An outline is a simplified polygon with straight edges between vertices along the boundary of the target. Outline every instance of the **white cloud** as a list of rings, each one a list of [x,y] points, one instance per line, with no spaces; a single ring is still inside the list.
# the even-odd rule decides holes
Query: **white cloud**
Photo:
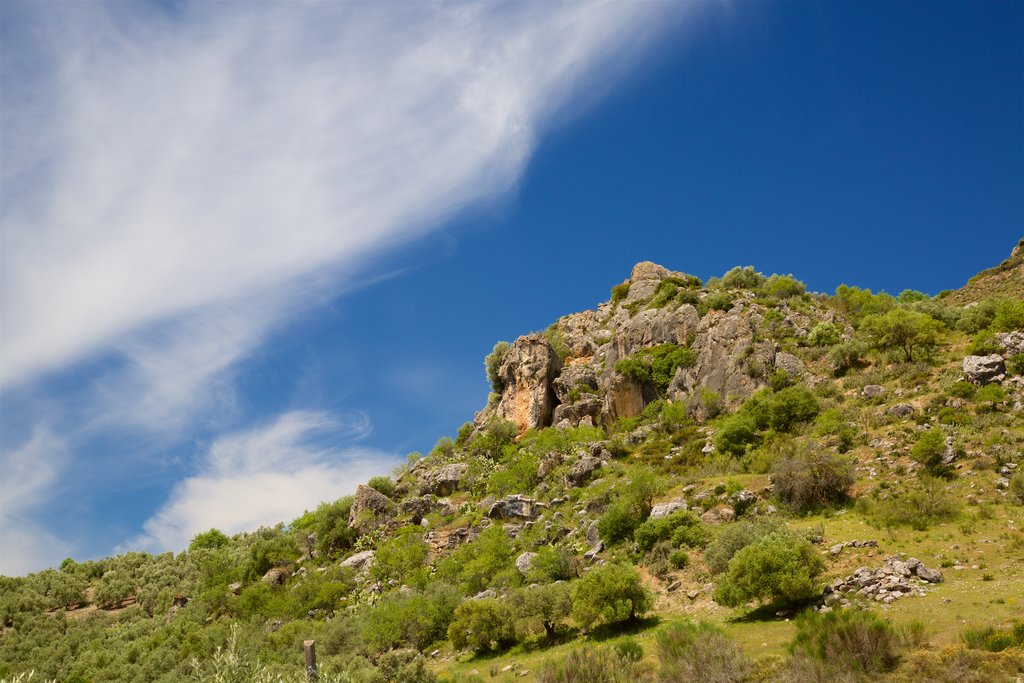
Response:
[[[58,563],[71,552],[71,544],[46,530],[32,520],[33,513],[49,498],[60,469],[68,457],[66,445],[48,430],[40,428],[20,447],[0,457],[0,575],[17,575]]]
[[[385,471],[401,460],[391,455],[362,448],[331,449],[316,443],[316,437],[329,434],[334,438],[359,438],[369,431],[369,423],[364,415],[353,415],[343,422],[326,413],[295,411],[281,415],[272,424],[218,439],[204,454],[201,472],[176,484],[168,501],[144,525],[144,534],[124,544],[123,549],[143,549],[155,552],[184,549],[195,534],[214,527],[229,534],[290,520],[323,501],[333,500],[353,492],[357,484]]]
[[[133,331],[207,307],[245,300],[264,329],[278,317],[255,306],[256,295],[288,287],[290,301],[302,301],[301,279],[330,269],[332,278],[355,278],[375,251],[409,241],[466,205],[506,191],[515,183],[542,127],[584,93],[601,91],[674,7],[668,3],[306,3],[188,3],[178,16],[140,5],[50,2],[8,12],[34,29],[32,55],[49,46],[36,61],[13,54],[30,47],[26,41],[6,40],[4,129],[26,133],[30,142],[4,135],[3,294],[4,383],[25,381],[101,351]]]

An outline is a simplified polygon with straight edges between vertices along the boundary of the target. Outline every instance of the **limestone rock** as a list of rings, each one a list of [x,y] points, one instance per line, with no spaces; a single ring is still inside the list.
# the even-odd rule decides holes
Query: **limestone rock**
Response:
[[[643,388],[640,384],[631,378],[615,374],[607,380],[602,410],[603,420],[607,426],[623,418],[639,416],[646,404]]]
[[[279,568],[272,568],[263,575],[262,581],[268,585],[272,586],[283,585],[287,576],[287,572],[283,569]]]
[[[653,506],[650,513],[650,518],[655,519],[666,517],[676,512],[685,511],[689,508],[686,503],[678,498],[674,500],[660,503]]]
[[[488,516],[493,519],[511,520],[516,519],[533,519],[538,515],[543,504],[519,494],[514,494],[494,502],[488,512]]]
[[[749,314],[735,309],[728,312],[709,312],[700,322],[692,349],[696,355],[696,363],[692,368],[679,368],[669,387],[668,397],[673,400],[684,400],[704,389],[717,393],[720,397],[734,403],[742,401],[767,384],[766,378],[775,365],[776,345],[767,341],[756,342],[754,325]]]
[[[351,568],[357,571],[362,571],[369,568],[375,557],[375,550],[366,550],[354,554],[340,563],[341,567]]]
[[[468,465],[464,463],[452,463],[441,467],[425,475],[425,482],[428,489],[436,495],[445,496],[450,495],[456,491],[468,471]]]
[[[778,352],[775,357],[775,368],[783,371],[793,377],[802,377],[805,373],[805,368],[803,362],[797,357],[791,354],[783,352]]]
[[[601,467],[602,461],[596,456],[589,454],[584,454],[572,467],[567,474],[568,482],[574,486],[579,486],[587,480],[595,470]]]
[[[554,407],[557,401],[552,384],[561,369],[562,362],[543,334],[532,334],[516,339],[498,369],[498,375],[505,386],[500,399],[493,411],[485,410],[478,418],[478,424],[483,424],[493,416],[514,422],[522,433],[531,428],[540,429],[551,425]]]
[[[404,500],[399,504],[398,509],[399,513],[410,515],[414,524],[419,523],[428,514],[433,511],[436,506],[435,498],[431,495],[427,494],[419,497],[414,497]]]
[[[883,396],[886,391],[885,387],[880,385],[870,384],[865,386],[864,386],[861,393],[866,398],[877,398]]]
[[[526,576],[532,567],[534,560],[538,557],[538,553],[532,552],[525,552],[516,558],[515,565],[517,570],[522,576]]]
[[[1002,356],[995,354],[983,356],[968,356],[963,359],[962,369],[968,380],[976,384],[1002,383],[1006,375],[1005,363]]]
[[[916,412],[914,407],[910,404],[906,403],[899,403],[892,406],[885,412],[889,415],[895,417],[906,417],[912,415]]]
[[[570,393],[574,389],[582,389],[584,393],[597,394],[598,380],[593,368],[586,365],[573,365],[563,368],[558,376],[552,381],[552,387],[560,403],[570,403]],[[587,388],[591,392],[586,392]]]
[[[735,520],[735,512],[731,507],[720,505],[712,508],[701,515],[700,520],[707,524],[716,524]]]
[[[646,298],[652,295],[661,281],[669,275],[669,271],[664,267],[649,261],[645,261],[636,264],[632,270],[630,278],[630,289],[625,299],[626,303]]]
[[[357,487],[349,516],[349,526],[361,533],[366,533],[379,526],[393,516],[394,508],[393,502],[381,493],[366,485],[361,484]]]
[[[995,338],[1002,348],[1006,357],[1015,355],[1024,354],[1024,331],[1014,331],[1003,333],[996,333]]]
[[[585,418],[590,418],[591,424],[593,424],[594,418],[599,418],[604,404],[601,399],[591,395],[587,395],[587,397],[570,404],[560,404],[554,409],[553,420],[555,424],[560,424],[563,420],[568,422],[569,426],[577,426]]]

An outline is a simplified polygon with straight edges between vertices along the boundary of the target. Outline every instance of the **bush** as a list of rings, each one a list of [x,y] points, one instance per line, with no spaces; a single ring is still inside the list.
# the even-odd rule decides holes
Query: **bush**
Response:
[[[737,413],[722,420],[715,435],[714,443],[716,450],[728,454],[739,456],[743,455],[749,447],[758,445],[762,438],[753,418],[747,414]]]
[[[660,680],[666,683],[723,683],[744,681],[751,666],[739,646],[722,632],[720,628],[706,622],[688,623],[674,623],[659,631],[656,637],[658,658],[661,666]]]
[[[913,459],[923,465],[931,475],[949,477],[952,473],[952,469],[949,465],[942,462],[947,450],[946,440],[940,429],[933,428],[921,433],[911,450],[910,454]]]
[[[758,289],[766,282],[766,278],[762,273],[758,272],[751,266],[740,267],[736,266],[725,273],[721,278],[720,283],[723,288],[732,289]]]
[[[806,285],[792,276],[791,274],[783,275],[774,274],[767,279],[764,287],[769,295],[784,299],[802,295],[806,292]]]
[[[597,528],[601,538],[611,545],[631,537],[643,521],[643,513],[631,500],[621,497],[613,501],[597,521]]]
[[[838,326],[832,323],[822,322],[815,325],[810,331],[807,336],[806,341],[809,346],[832,346],[840,342],[842,331]]]
[[[897,304],[892,296],[885,293],[873,294],[871,290],[841,285],[835,291],[835,299],[840,308],[848,315],[858,320],[867,315],[883,313],[891,309]]]
[[[515,642],[513,615],[511,608],[499,599],[470,599],[462,602],[455,610],[453,619],[448,628],[448,637],[454,647],[461,649],[468,647],[477,652],[506,647]]]
[[[773,468],[774,491],[779,500],[787,504],[799,513],[805,513],[845,502],[848,498],[850,488],[855,480],[851,463],[846,459],[836,457],[825,451],[816,453],[800,453],[781,459]]]
[[[1016,646],[1024,646],[1024,620],[1019,620],[1012,623],[1009,628],[999,628],[994,626],[970,627],[964,630],[961,635],[961,639],[969,648],[996,652],[1000,652],[1008,648]]]
[[[988,299],[974,305],[963,308],[957,324],[957,329],[971,334],[975,334],[989,328],[994,320],[996,311],[996,300]]]
[[[379,476],[375,476],[369,479],[367,486],[375,490],[389,498],[393,497],[395,490],[395,483],[391,478],[385,475],[381,475]]]
[[[652,549],[657,543],[671,539],[674,547],[686,546],[691,547],[701,547],[707,543],[708,537],[707,530],[696,516],[688,512],[682,511],[657,519],[649,519],[635,529],[634,538],[640,551],[646,552]]]
[[[905,489],[887,498],[879,498],[874,501],[864,498],[858,501],[858,505],[873,522],[884,527],[908,526],[918,531],[923,531],[933,524],[950,521],[959,516],[960,504],[955,495],[946,490],[942,481],[931,477],[922,477],[918,486]]]
[[[499,372],[500,367],[511,347],[509,343],[505,341],[499,341],[494,346],[491,353],[485,357],[485,366],[487,378],[494,392],[498,394],[504,393],[505,385],[504,379],[500,377]]]
[[[629,291],[631,282],[626,281],[611,288],[611,303],[613,308],[620,302],[625,299]]]
[[[804,656],[826,665],[828,669],[839,672],[852,672],[871,677],[893,670],[900,660],[901,637],[890,622],[869,611],[857,609],[843,609],[825,613],[808,610],[796,620],[797,632],[789,650],[795,654]]]
[[[476,594],[489,587],[498,575],[511,569],[514,556],[511,542],[504,528],[498,523],[484,530],[476,540],[462,545],[439,564],[438,572],[444,579],[460,581],[465,594]]]
[[[835,345],[829,353],[829,359],[832,365],[833,374],[838,377],[844,375],[852,369],[859,366],[867,352],[867,347],[863,342],[856,340],[846,342]]]
[[[371,575],[378,580],[384,582],[408,583],[422,586],[427,580],[427,569],[425,565],[429,549],[423,538],[422,528],[415,526],[408,526],[400,529],[390,538],[377,548],[374,560],[369,569]]]
[[[1019,471],[1010,478],[1009,485],[1009,491],[1012,497],[1020,504],[1024,504],[1024,471]]]
[[[714,599],[721,604],[736,607],[754,601],[762,601],[783,606],[792,606],[804,603],[816,597],[820,593],[815,580],[824,568],[822,559],[808,541],[791,534],[772,533],[758,539],[735,554],[731,560],[714,593]]]
[[[582,628],[587,629],[597,622],[612,623],[636,619],[650,609],[653,604],[653,598],[643,585],[639,574],[631,565],[620,563],[609,563],[594,568],[575,583],[572,592],[572,617]]]
[[[314,526],[317,542],[317,548],[321,555],[332,556],[351,547],[356,538],[356,532],[348,526],[349,515],[354,498],[349,495],[333,502],[320,504],[315,512],[316,522]]]
[[[743,548],[753,543],[760,538],[769,534],[784,531],[784,525],[776,518],[755,518],[753,519],[744,519],[720,528],[717,535],[705,550],[705,561],[712,574],[719,574],[725,571],[734,555]]]
[[[991,327],[992,331],[997,332],[1007,332],[1024,329],[1024,301],[1012,299],[1006,299],[999,301],[996,305],[995,312]]]
[[[597,649],[587,645],[573,650],[564,658],[545,661],[540,668],[537,678],[538,683],[637,683],[638,664],[608,649]]]
[[[200,533],[195,535],[189,545],[189,552],[199,549],[218,549],[228,544],[230,540],[224,533],[212,527],[209,531]]]
[[[661,391],[665,390],[673,378],[678,367],[691,367],[696,361],[696,357],[693,351],[687,348],[668,343],[641,350],[617,362],[614,367],[615,371],[644,384],[652,384]]]
[[[734,300],[734,295],[728,292],[712,292],[707,294],[704,298],[700,300],[697,306],[698,312],[702,316],[711,310],[719,310],[726,311],[732,308]]]
[[[421,651],[434,642],[444,638],[460,598],[454,588],[435,582],[422,591],[413,591],[406,593],[393,593],[384,597],[375,605],[364,612],[360,620],[361,636],[372,654],[381,653],[399,647],[413,647]]]

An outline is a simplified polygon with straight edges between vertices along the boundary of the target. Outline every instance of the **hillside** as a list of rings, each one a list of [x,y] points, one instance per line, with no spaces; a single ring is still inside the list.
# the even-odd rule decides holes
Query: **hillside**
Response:
[[[935,298],[911,290],[895,296],[843,285],[833,295],[811,294],[797,278],[738,267],[709,282],[644,261],[596,309],[565,315],[545,330],[497,344],[484,363],[493,391],[480,411],[451,438],[441,438],[428,455],[410,454],[408,464],[290,522],[229,537],[214,529],[199,535],[179,554],[128,553],[98,561],[75,562],[25,577],[0,577],[0,681],[303,681],[302,641],[315,639],[322,681],[918,681],[998,681],[1024,676],[1024,249],[1021,242],[1004,263]]]

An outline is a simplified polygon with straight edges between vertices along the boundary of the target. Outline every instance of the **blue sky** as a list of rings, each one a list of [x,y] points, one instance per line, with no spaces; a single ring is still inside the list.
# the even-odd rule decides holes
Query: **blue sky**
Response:
[[[637,261],[648,259],[707,278],[738,264],[796,275],[821,292],[845,283],[892,291],[950,289],[1005,257],[1024,230],[1024,7],[1018,2],[764,2],[719,3],[319,4],[225,3],[3,3],[0,42],[0,240],[0,572],[16,573],[127,549],[180,550],[195,533],[213,526],[232,532],[292,518],[456,431],[487,399],[482,360],[495,341],[544,328],[560,315],[595,306]]]

